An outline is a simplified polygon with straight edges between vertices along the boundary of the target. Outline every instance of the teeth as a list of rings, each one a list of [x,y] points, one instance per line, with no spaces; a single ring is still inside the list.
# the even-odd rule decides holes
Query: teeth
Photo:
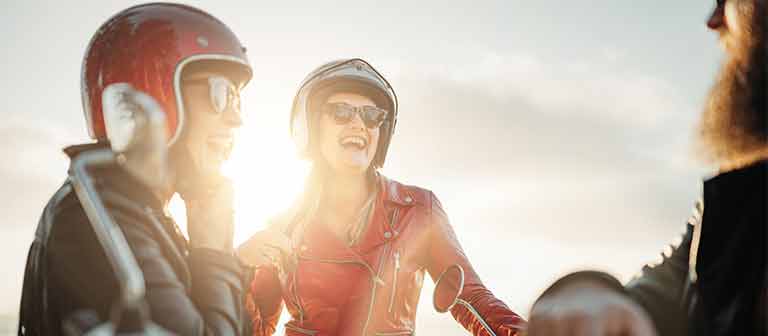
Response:
[[[364,138],[357,136],[349,136],[351,137],[346,137],[342,139],[341,144],[344,145],[352,144],[362,148],[366,146],[366,141]]]

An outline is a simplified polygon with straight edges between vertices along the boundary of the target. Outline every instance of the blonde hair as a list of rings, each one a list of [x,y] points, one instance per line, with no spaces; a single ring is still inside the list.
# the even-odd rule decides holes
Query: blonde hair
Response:
[[[322,200],[328,187],[329,175],[329,168],[325,165],[313,165],[313,167],[305,181],[304,190],[294,203],[282,220],[276,221],[273,225],[278,225],[278,229],[289,237],[294,246],[299,246],[302,241],[304,232],[307,226],[311,224],[312,219],[316,217],[322,204]],[[364,204],[357,221],[351,228],[350,236],[348,238],[349,245],[354,245],[365,230],[373,212],[375,200],[378,193],[378,174],[375,169],[371,166],[368,171],[367,176],[368,183],[372,186],[369,197]]]

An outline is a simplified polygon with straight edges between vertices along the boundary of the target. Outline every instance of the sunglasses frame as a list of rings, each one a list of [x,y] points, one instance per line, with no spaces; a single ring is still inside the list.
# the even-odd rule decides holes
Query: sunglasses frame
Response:
[[[184,79],[182,83],[197,84],[204,84],[208,86],[209,96],[208,98],[214,114],[219,115],[230,109],[235,110],[237,115],[241,115],[240,94],[238,87],[228,78],[221,76],[210,76],[200,78]],[[224,106],[222,107],[217,106],[218,94],[217,89],[222,87],[226,88],[226,101]]]
[[[327,103],[322,106],[323,112],[333,118],[338,125],[344,125],[350,123],[355,116],[359,116],[365,126],[369,129],[377,129],[389,118],[389,111],[375,106],[366,105],[362,106],[356,106],[346,103],[338,102],[336,103]],[[372,109],[378,111],[380,117],[376,120],[372,120],[367,117],[368,114],[366,110],[370,111]],[[347,116],[340,116],[339,112],[341,107],[348,108],[351,113]]]

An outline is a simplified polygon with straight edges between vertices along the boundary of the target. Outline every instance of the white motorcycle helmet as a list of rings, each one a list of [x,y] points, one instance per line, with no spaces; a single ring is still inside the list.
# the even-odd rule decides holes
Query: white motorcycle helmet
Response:
[[[307,159],[312,160],[316,151],[315,130],[314,124],[318,121],[319,104],[332,94],[340,92],[351,92],[360,94],[372,99],[378,107],[388,111],[387,117],[380,127],[380,140],[372,164],[376,168],[383,167],[390,141],[396,125],[398,109],[397,97],[393,88],[383,76],[367,62],[358,58],[337,60],[324,64],[313,71],[304,79],[294,99],[291,113],[290,126],[291,134],[300,156]]]

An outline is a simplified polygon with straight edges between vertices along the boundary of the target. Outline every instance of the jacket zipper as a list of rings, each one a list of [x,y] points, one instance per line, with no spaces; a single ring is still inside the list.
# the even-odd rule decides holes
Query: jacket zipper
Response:
[[[370,272],[371,276],[371,298],[366,321],[363,328],[362,335],[365,335],[371,319],[374,307],[377,285],[385,285],[385,282],[381,278],[384,262],[390,251],[391,247],[389,241],[384,245],[384,250],[379,260],[378,271],[374,270],[371,266],[364,262],[357,260],[347,260],[319,259],[299,256],[299,259],[303,259],[309,261],[313,261],[325,263],[348,264],[357,264],[362,266]],[[294,292],[297,302],[302,324],[303,322],[303,310],[300,304],[296,288],[295,275],[294,271]],[[390,222],[390,227],[393,228],[397,217],[397,212],[396,210]]]
[[[318,331],[297,327],[289,324],[285,324],[285,329],[290,330],[307,335],[314,335],[318,333]]]
[[[300,298],[298,294],[298,287],[297,276],[298,270],[294,270],[293,275],[293,280],[292,287],[293,297],[299,314],[299,318],[300,324],[304,324],[304,310],[301,303]]]
[[[396,296],[397,287],[397,283],[400,266],[400,255],[399,251],[395,251],[393,255],[394,259],[394,268],[392,286],[389,305],[388,310],[389,313],[392,313]]]
[[[368,314],[364,326],[363,330],[362,335],[366,334],[372,316],[375,300],[376,289],[377,289],[375,282],[372,287],[370,304]],[[380,279],[380,276],[383,270],[384,262],[388,255],[390,251],[391,246],[391,242],[387,242],[384,248],[384,251],[381,256],[379,261],[378,270],[375,277]],[[395,224],[397,217],[398,213],[398,209],[396,208],[391,218],[389,223],[390,229],[394,233]]]
[[[372,280],[371,297],[367,317],[363,328],[362,335],[366,335],[368,327],[370,323],[372,316],[376,296],[377,284],[385,285],[381,279],[381,275],[383,268],[383,264],[391,248],[390,243],[386,243],[384,250],[381,256],[379,261],[378,270],[374,275],[374,279],[379,279],[380,283]]]
[[[409,335],[413,335],[413,331],[407,330],[403,331],[391,332],[378,332],[374,334],[377,336],[394,336]]]
[[[373,305],[373,297],[374,297],[377,285],[385,285],[384,281],[381,279],[380,274],[375,272],[371,266],[364,262],[356,260],[338,260],[330,259],[312,258],[303,256],[299,256],[299,259],[324,263],[345,264],[355,264],[363,266],[367,270],[368,270],[372,277],[372,297],[371,304],[364,329],[364,332],[370,319]],[[294,272],[294,292],[300,316],[300,323],[303,324],[303,318],[304,314],[296,288],[297,284],[295,281],[296,279],[296,272]],[[388,252],[389,245],[385,245],[385,252],[383,256]],[[383,261],[383,257],[379,260]],[[380,264],[380,270],[381,268],[381,262]]]

